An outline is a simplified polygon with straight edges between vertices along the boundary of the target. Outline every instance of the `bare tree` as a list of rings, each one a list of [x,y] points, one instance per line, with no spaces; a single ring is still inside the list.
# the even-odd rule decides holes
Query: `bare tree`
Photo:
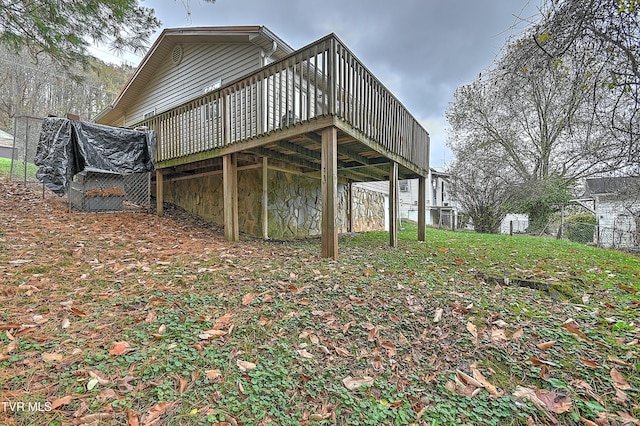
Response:
[[[546,12],[541,22],[534,26],[531,35],[536,44],[537,50],[526,53],[533,57],[543,55],[554,60],[565,61],[570,60],[589,69],[591,76],[590,87],[594,102],[594,112],[597,124],[607,127],[610,131],[610,137],[625,147],[625,154],[628,160],[637,163],[640,159],[640,144],[638,140],[640,132],[640,5],[637,0],[548,0],[545,5]]]

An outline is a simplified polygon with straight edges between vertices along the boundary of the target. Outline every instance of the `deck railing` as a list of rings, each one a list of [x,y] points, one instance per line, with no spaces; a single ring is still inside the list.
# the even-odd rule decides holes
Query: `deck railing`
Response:
[[[406,109],[343,44],[333,33],[295,52],[283,59],[260,69],[251,74],[193,100],[137,124],[148,126],[157,131],[158,141],[157,161],[161,162],[243,142],[287,127],[296,123],[303,123],[327,116],[335,116],[344,120],[364,136],[423,170],[428,170],[428,133]]]

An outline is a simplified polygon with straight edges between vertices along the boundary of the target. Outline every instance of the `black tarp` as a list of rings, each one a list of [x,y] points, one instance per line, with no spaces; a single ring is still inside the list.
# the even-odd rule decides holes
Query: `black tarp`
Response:
[[[118,128],[63,118],[45,118],[41,129],[40,137],[34,162],[39,166],[36,177],[55,193],[61,196],[66,195],[74,175],[88,168],[126,174],[133,173],[149,172],[154,170],[154,164],[156,140],[154,132]]]

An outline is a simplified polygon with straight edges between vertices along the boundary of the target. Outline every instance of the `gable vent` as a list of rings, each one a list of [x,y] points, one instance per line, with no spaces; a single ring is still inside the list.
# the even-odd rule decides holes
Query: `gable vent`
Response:
[[[177,65],[182,61],[183,55],[183,50],[181,45],[176,45],[173,50],[172,53],[172,62],[176,65]]]

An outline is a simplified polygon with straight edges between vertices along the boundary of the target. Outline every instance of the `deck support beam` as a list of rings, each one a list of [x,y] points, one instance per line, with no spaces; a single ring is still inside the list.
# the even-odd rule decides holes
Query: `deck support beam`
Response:
[[[163,216],[163,183],[164,179],[163,178],[163,174],[162,170],[157,169],[156,172],[156,211],[158,216]]]
[[[418,196],[418,241],[426,241],[426,177],[420,176],[418,179],[419,183]]]
[[[263,156],[262,163],[262,225],[262,229],[263,237],[266,241],[269,237],[268,236],[268,158]]]
[[[398,243],[397,233],[398,225],[397,220],[398,222],[398,165],[395,161],[390,164],[389,183],[389,229],[390,247],[397,247]]]
[[[226,241],[234,242],[239,241],[238,216],[237,173],[237,153],[229,154],[223,156],[223,205],[224,227],[224,233]]]
[[[338,255],[337,203],[337,130],[334,126],[322,130],[321,165],[321,182],[322,204],[322,225],[321,233],[322,257],[336,259]]]

